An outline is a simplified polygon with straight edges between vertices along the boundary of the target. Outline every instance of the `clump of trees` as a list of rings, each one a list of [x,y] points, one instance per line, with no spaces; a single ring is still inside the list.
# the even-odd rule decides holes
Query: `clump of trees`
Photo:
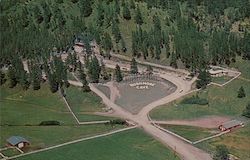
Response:
[[[210,73],[206,70],[202,70],[202,72],[201,70],[198,76],[198,80],[196,82],[196,86],[198,89],[201,88],[206,88],[206,87],[211,81],[211,77]]]
[[[123,79],[122,73],[121,72],[120,67],[117,63],[115,70],[115,74],[114,72],[115,79],[117,82],[121,82]]]

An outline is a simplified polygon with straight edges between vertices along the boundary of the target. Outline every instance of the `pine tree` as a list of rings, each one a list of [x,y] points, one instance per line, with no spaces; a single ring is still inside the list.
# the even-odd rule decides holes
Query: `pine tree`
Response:
[[[134,0],[130,0],[130,7],[131,9],[135,9],[136,8]]]
[[[126,2],[125,5],[123,7],[123,15],[124,19],[129,20],[131,19],[131,14],[129,8],[128,9],[128,5]]]
[[[105,80],[105,81],[110,79],[110,76],[107,71],[104,63],[102,61],[101,66],[101,73],[100,74],[103,80]]]
[[[110,57],[110,53],[109,53],[113,46],[111,37],[110,36],[108,33],[105,33],[103,39],[102,38],[102,43],[103,47],[106,52],[107,57]]]
[[[244,116],[250,118],[250,103],[248,103],[245,109],[242,114]]]
[[[114,36],[116,43],[120,43],[119,42],[121,38],[121,35],[119,27],[115,21],[113,19],[112,26],[112,33]]]
[[[41,79],[42,73],[40,68],[38,64],[33,64],[31,68],[32,74],[31,72],[32,76],[32,80],[33,90],[39,90],[41,87],[40,82],[41,84]]]
[[[211,76],[209,72],[205,69],[203,70],[201,70],[198,76],[198,80],[197,81],[196,86],[198,89],[201,88],[206,88],[207,84],[209,84],[211,81]]]
[[[100,26],[103,26],[104,18],[104,9],[102,1],[98,1],[97,8],[96,7],[97,13],[97,23],[96,24]]]
[[[90,0],[80,0],[80,7],[81,15],[82,13],[84,17],[89,17],[92,13],[92,1]]]
[[[121,41],[122,51],[125,53],[127,50],[125,42],[123,38],[121,38]]]
[[[121,72],[120,67],[117,63],[116,67],[115,72],[114,74],[117,82],[121,82],[123,79],[122,73]]]
[[[6,81],[5,74],[1,69],[0,71],[0,85],[3,85]]]
[[[86,73],[85,75],[84,70],[80,70],[79,73],[80,71],[80,79],[82,83],[83,87],[82,85],[82,88],[84,92],[88,92],[91,91],[89,85],[88,87],[88,82],[86,78]]]
[[[135,21],[138,25],[142,25],[143,24],[143,20],[141,12],[139,6],[137,6],[136,14],[135,17]]]
[[[246,96],[245,91],[243,87],[241,86],[238,92],[238,96],[236,97],[241,98],[247,97]]]
[[[97,58],[95,56],[91,59],[88,69],[89,76],[90,78],[92,83],[98,83],[99,81],[100,73],[101,69]]]
[[[10,66],[8,70],[8,76],[10,81],[9,88],[14,88],[17,84],[17,80],[15,68],[12,66]]]
[[[20,80],[19,82],[21,86],[24,90],[27,90],[29,88],[30,84],[30,82],[28,80],[28,76],[26,71],[23,71],[22,73],[21,71]]]
[[[137,62],[136,62],[135,58],[132,58],[132,60],[130,66],[130,73],[133,74],[137,74],[138,72]]]
[[[118,14],[119,16],[120,12],[120,9],[119,0],[115,0],[115,2],[114,6],[116,14]]]

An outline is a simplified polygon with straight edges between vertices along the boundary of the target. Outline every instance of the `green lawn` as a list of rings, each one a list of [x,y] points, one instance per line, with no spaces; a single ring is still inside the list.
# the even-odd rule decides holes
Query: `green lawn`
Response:
[[[152,138],[139,129],[134,129],[105,137],[89,140],[65,146],[47,151],[34,154],[18,158],[18,160],[40,160],[49,159],[53,156],[53,160],[66,160],[70,159],[85,160],[112,160],[110,159],[119,160],[163,160],[176,160],[180,158],[175,157],[174,153]]]
[[[9,148],[11,149],[8,149],[0,152],[6,156],[10,157],[16,155],[21,154],[18,150],[14,148]]]
[[[210,136],[214,135],[219,132],[218,130],[214,129],[209,129],[198,127],[189,126],[179,125],[162,125],[160,126],[171,131],[189,140],[193,142]]]
[[[227,134],[220,137],[216,138],[197,144],[197,147],[199,147],[212,153],[215,151],[215,147],[222,144],[226,145],[229,150],[230,153],[238,157],[242,160],[250,160],[250,156],[249,152],[250,146],[250,139],[249,135],[250,131],[250,124],[248,123],[245,127],[237,129]]]
[[[31,142],[31,146],[26,150],[35,150],[41,148],[58,144],[83,137],[90,136],[110,131],[121,127],[123,126],[114,126],[101,124],[99,125],[94,125],[80,126],[76,125],[75,121],[62,100],[58,93],[51,93],[48,86],[45,84],[43,84],[40,90],[36,91],[31,90],[24,91],[18,86],[13,89],[8,89],[7,84],[0,87],[1,91],[0,102],[0,132],[1,130],[0,139],[0,149],[6,144],[6,139],[14,135],[18,135],[22,136],[26,138]],[[62,126],[37,126],[42,121],[46,121],[49,120],[56,120],[61,122]],[[87,103],[90,105],[92,103]],[[90,100],[94,100],[94,98]],[[88,118],[92,118],[91,116]]]
[[[220,84],[223,84],[227,82],[234,77],[223,76],[221,77],[212,77],[212,82]]]
[[[91,92],[87,92],[87,93],[82,91],[81,88],[77,88],[77,87],[72,86],[66,89],[66,98],[73,111],[76,115],[80,122],[81,121],[88,121],[105,120],[114,119],[111,117],[106,117],[102,116],[94,115],[95,112],[100,112],[105,106],[102,102],[101,98],[96,95],[95,93]]]
[[[161,106],[157,108],[150,112],[151,119],[162,120],[185,119],[190,119],[199,118],[205,116],[217,115],[220,116],[231,116],[233,117],[241,115],[243,110],[249,101],[250,93],[250,82],[240,79],[236,79],[224,87],[220,87],[212,85],[206,89],[198,93],[201,98],[205,98],[209,100],[209,105],[204,105],[182,104],[180,103],[182,99],[176,101],[166,105]],[[244,87],[247,97],[243,98],[237,98],[237,92],[241,85]],[[186,96],[187,97],[196,94],[196,93]]]

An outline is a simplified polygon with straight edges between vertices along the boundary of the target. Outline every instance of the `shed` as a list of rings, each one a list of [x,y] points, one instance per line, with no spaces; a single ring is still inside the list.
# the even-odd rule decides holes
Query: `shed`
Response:
[[[30,142],[24,138],[20,136],[13,136],[11,137],[6,140],[8,144],[6,145],[15,146],[19,148],[22,148],[30,144]]]
[[[237,127],[244,126],[244,123],[238,120],[233,120],[231,121],[226,122],[222,124],[218,127],[221,131],[223,131],[230,130]]]

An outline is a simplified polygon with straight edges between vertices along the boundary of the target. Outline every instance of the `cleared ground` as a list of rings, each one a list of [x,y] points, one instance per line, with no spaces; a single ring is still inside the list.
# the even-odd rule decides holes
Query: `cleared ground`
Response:
[[[174,153],[166,148],[161,144],[149,136],[139,129],[131,130],[116,134],[106,137],[89,140],[70,145],[54,149],[47,151],[18,158],[18,160],[42,160],[49,159],[53,156],[53,160],[67,160],[71,159],[84,160],[112,160],[110,159],[119,160],[163,160],[177,160],[180,158],[175,157]]]
[[[219,130],[217,129],[210,129],[198,127],[189,126],[179,125],[170,125],[162,124],[160,126],[177,134],[193,142],[198,140],[217,134],[215,133],[219,133]]]
[[[116,99],[115,103],[116,103],[125,109],[134,114],[138,113],[143,107],[157,100],[167,96],[174,92],[176,89],[175,85],[170,82],[166,81],[162,82],[152,80],[144,79],[136,81],[123,83],[119,83],[117,87],[118,87],[119,93],[120,96]],[[134,86],[130,86],[130,84],[133,84],[138,82],[147,82],[152,83],[155,85],[153,86],[148,86],[148,89],[139,89]]]

